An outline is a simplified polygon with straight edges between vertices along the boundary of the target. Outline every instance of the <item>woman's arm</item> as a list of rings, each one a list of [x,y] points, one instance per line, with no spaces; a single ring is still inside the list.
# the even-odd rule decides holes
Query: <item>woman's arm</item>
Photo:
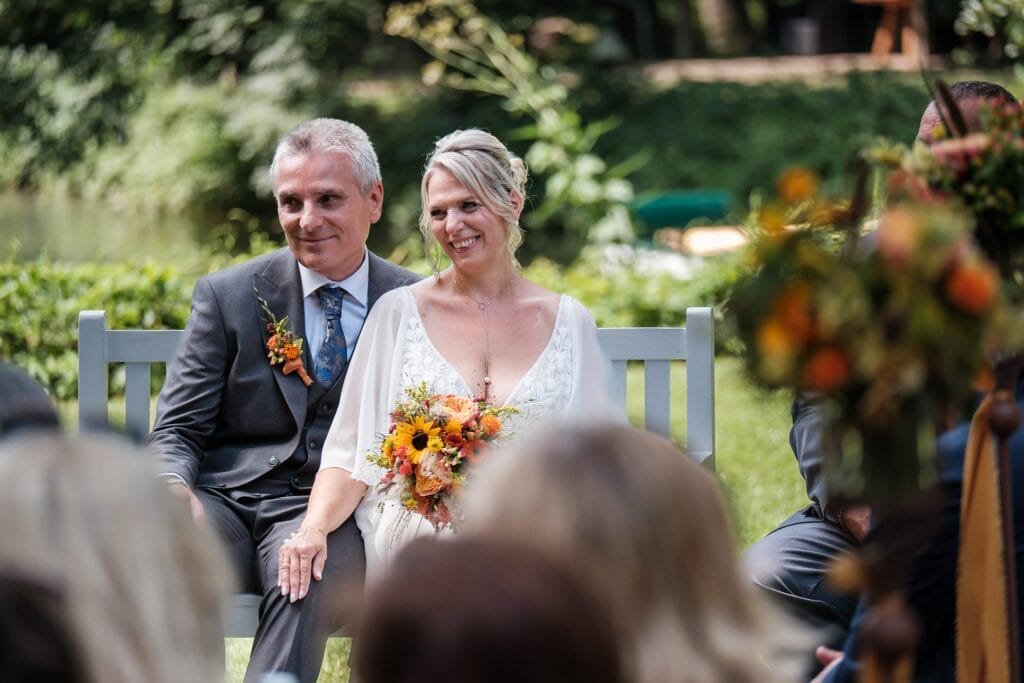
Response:
[[[368,487],[362,482],[352,479],[350,472],[343,469],[333,467],[319,470],[310,495],[306,514],[299,528],[282,546],[279,552],[278,584],[283,595],[288,595],[291,602],[304,598],[308,591],[311,579],[320,580],[327,557],[327,535],[342,525],[355,510]]]

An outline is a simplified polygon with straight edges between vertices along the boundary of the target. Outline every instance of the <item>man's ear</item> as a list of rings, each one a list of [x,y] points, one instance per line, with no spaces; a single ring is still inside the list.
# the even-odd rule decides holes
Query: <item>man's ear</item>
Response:
[[[367,195],[367,201],[369,202],[371,211],[371,224],[376,223],[380,218],[382,213],[383,199],[383,184],[379,180],[371,189]]]

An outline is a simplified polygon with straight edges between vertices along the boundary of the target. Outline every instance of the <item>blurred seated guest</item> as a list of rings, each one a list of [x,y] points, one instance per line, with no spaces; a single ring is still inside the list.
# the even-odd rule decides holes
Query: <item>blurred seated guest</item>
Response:
[[[60,426],[57,411],[43,386],[24,371],[15,366],[0,361],[0,438],[8,436],[21,428],[56,428]]]
[[[530,548],[471,536],[448,540],[429,537],[414,539],[398,552],[394,566],[369,590],[354,643],[354,673],[365,683],[562,683],[581,680],[590,683],[618,683],[624,680],[612,629],[602,605],[575,573],[545,554]]]
[[[58,591],[74,646],[80,651],[87,681],[178,683],[182,681],[220,683],[224,675],[224,647],[221,611],[229,589],[227,564],[213,535],[194,526],[186,509],[167,492],[141,453],[112,437],[28,433],[4,440],[0,452],[0,568],[34,578]]]
[[[79,651],[68,624],[66,605],[63,592],[33,578],[0,569],[0,670],[6,683],[87,683],[87,679]]]
[[[563,429],[540,435],[494,454],[480,465],[467,491],[466,509],[467,531],[536,546],[577,567],[600,597],[608,601],[628,680],[643,683],[686,681],[728,681],[735,683],[795,680],[800,668],[793,655],[809,644],[755,595],[739,571],[737,553],[725,504],[713,476],[665,439],[625,426]]]
[[[989,648],[995,639],[992,632],[981,633],[975,621],[965,616],[959,603],[963,588],[963,578],[958,583],[958,559],[961,549],[962,508],[968,496],[965,491],[966,469],[976,473],[979,466],[991,468],[992,455],[982,452],[968,457],[969,435],[973,438],[970,422],[964,422],[938,438],[936,454],[942,503],[936,528],[927,544],[917,553],[904,589],[905,598],[921,629],[914,655],[914,681],[978,681],[970,666],[963,664],[958,677],[957,656],[977,661],[977,647]],[[1009,440],[1010,481],[1015,548],[1017,614],[1024,614],[1024,461],[1024,429],[1018,429]],[[819,646],[817,654],[821,663],[829,665],[814,681],[853,682],[861,670],[862,637],[858,630],[864,620],[869,604],[866,595],[859,602],[849,633],[841,651]],[[966,642],[957,643],[957,619],[967,624]],[[973,496],[986,495],[979,476],[973,473]],[[1024,651],[1024,629],[1017,628],[1017,657]],[[881,519],[870,533],[887,533],[890,521]],[[1024,409],[1024,384],[1017,388],[1016,400],[1019,408]],[[979,587],[983,593],[991,594],[998,578]],[[994,671],[987,671],[984,680],[1004,680]],[[976,417],[983,429],[988,430],[987,418]],[[970,559],[975,564],[984,563],[984,556]],[[978,531],[979,527],[972,525],[963,527]],[[998,560],[995,572],[1001,574]]]

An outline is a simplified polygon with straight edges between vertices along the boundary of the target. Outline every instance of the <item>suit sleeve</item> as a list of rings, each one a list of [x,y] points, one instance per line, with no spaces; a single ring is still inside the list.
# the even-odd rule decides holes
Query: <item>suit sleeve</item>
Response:
[[[808,497],[817,507],[822,516],[839,524],[838,509],[832,504],[827,490],[824,469],[824,453],[823,440],[825,424],[825,417],[819,396],[804,391],[795,397],[792,409],[792,426],[790,432],[790,445],[797,460],[801,475],[804,480]]]
[[[215,427],[227,375],[228,353],[226,331],[216,293],[206,278],[198,280],[193,294],[190,317],[175,359],[168,370],[168,376],[158,402],[156,424],[146,443],[156,452],[160,472],[179,476],[190,486],[194,485],[211,435]]]

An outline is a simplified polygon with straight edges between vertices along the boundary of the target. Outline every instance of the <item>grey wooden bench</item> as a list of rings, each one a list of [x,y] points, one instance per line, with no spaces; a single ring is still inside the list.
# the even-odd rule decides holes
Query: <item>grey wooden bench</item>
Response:
[[[690,456],[710,468],[714,468],[714,332],[711,308],[688,308],[684,328],[598,328],[599,343],[613,365],[613,389],[615,401],[624,408],[627,395],[627,362],[643,362],[644,426],[648,430],[668,437],[672,413],[671,392],[671,362],[681,360],[686,361],[686,445]],[[125,372],[125,427],[131,433],[144,436],[151,428],[151,365],[159,363],[166,364],[172,360],[182,335],[182,330],[108,330],[106,311],[88,310],[79,314],[79,365],[78,412],[80,425],[106,424],[108,419],[108,365],[123,364]],[[235,595],[225,622],[228,637],[250,637],[255,633],[259,596],[250,594]]]

